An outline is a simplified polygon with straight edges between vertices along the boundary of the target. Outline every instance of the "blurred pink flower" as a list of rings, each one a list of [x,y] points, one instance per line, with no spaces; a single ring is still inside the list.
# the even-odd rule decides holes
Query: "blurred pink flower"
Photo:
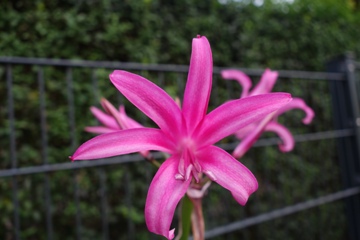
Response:
[[[103,124],[103,126],[91,126],[85,127],[85,131],[98,134],[113,132],[126,129],[135,128],[142,128],[142,125],[126,115],[125,108],[121,104],[118,111],[109,101],[104,98],[101,99],[101,104],[105,112],[101,110],[94,106],[90,107],[90,110],[95,117],[99,122]]]
[[[236,132],[235,135],[241,142],[235,149],[233,153],[233,157],[239,158],[243,156],[259,138],[262,132],[267,131],[274,132],[281,138],[282,142],[279,146],[279,149],[283,152],[291,151],[294,147],[295,143],[293,136],[287,128],[277,122],[277,117],[287,111],[297,108],[303,110],[306,115],[302,121],[305,124],[310,124],[315,114],[313,110],[300,98],[293,98],[293,100],[275,112],[270,114],[260,121],[250,124]],[[251,79],[244,73],[238,70],[228,69],[230,70],[224,70],[220,73],[224,79],[237,80],[243,89],[240,98],[244,98],[246,97],[269,93],[272,91],[273,87],[276,82],[278,75],[277,71],[271,71],[270,69],[266,69],[261,78],[259,83],[250,91],[252,84]]]
[[[102,98],[100,102],[105,112],[102,111],[96,107],[92,106],[90,110],[95,117],[99,122],[103,124],[103,126],[91,126],[85,127],[85,131],[92,133],[99,134],[114,132],[127,129],[136,128],[140,128],[145,127],[128,116],[125,111],[125,107],[121,104],[118,111],[109,101],[104,98]],[[140,154],[147,158],[151,158],[150,151],[140,151]]]
[[[145,220],[150,231],[164,236],[169,239],[173,239],[175,228],[169,231],[176,206],[188,189],[191,181],[199,181],[203,174],[230,191],[236,200],[242,205],[246,203],[250,194],[254,192],[258,186],[256,179],[247,168],[225,151],[213,145],[213,144],[226,137],[250,123],[258,121],[288,103],[292,99],[289,93],[274,93],[242,99],[227,102],[206,115],[212,83],[212,54],[209,42],[205,37],[198,37],[193,39],[190,66],[183,101],[182,108],[163,90],[145,78],[128,72],[116,70],[110,75],[110,79],[117,89],[131,102],[158,125],[160,129],[154,128],[145,128],[129,129],[116,132],[103,134],[88,141],[79,147],[71,158],[75,160],[101,158],[147,150],[155,150],[169,153],[170,157],[164,161],[158,170],[151,183],[148,192],[145,209]]]

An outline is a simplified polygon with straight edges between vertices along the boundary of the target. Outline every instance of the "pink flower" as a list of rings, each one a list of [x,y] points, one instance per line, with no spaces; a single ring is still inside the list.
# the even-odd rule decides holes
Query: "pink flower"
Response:
[[[170,157],[164,161],[158,170],[151,183],[148,192],[145,209],[145,220],[150,231],[164,236],[169,239],[173,239],[175,229],[169,230],[176,206],[187,190],[192,181],[199,181],[203,174],[230,191],[236,200],[243,205],[247,202],[248,196],[257,189],[258,185],[254,176],[247,168],[225,151],[213,145],[215,143],[245,126],[266,116],[288,103],[292,99],[288,93],[275,93],[227,102],[206,115],[212,83],[212,55],[210,45],[206,37],[193,38],[191,59],[188,77],[181,109],[177,103],[164,91],[153,83],[142,77],[128,72],[116,70],[110,75],[110,79],[117,89],[131,102],[158,125],[160,129],[152,128],[143,128],[122,130],[118,132],[103,134],[92,139],[80,146],[71,158],[75,160],[82,159],[94,159],[146,150],[155,150],[169,153]]]
[[[133,118],[128,117],[125,111],[125,107],[120,104],[119,111],[107,100],[103,97],[100,102],[102,106],[106,113],[95,107],[94,106],[90,107],[90,110],[97,120],[105,126],[91,126],[85,127],[85,131],[93,133],[100,134],[114,132],[127,129],[136,128],[140,128],[144,127],[139,123],[132,119]],[[142,151],[139,153],[148,159],[151,158],[149,151]]]
[[[257,140],[260,136],[262,132],[267,131],[275,132],[282,140],[282,144],[279,144],[279,149],[283,152],[291,151],[294,147],[295,143],[293,136],[287,128],[277,122],[277,117],[285,112],[295,108],[302,109],[306,115],[304,119],[302,120],[304,124],[309,124],[312,120],[314,116],[314,112],[301,98],[293,98],[292,101],[287,104],[274,113],[270,114],[265,118],[260,121],[250,124],[235,133],[235,136],[242,141],[235,149],[233,153],[233,157],[239,158],[243,156]],[[261,78],[259,83],[255,86],[253,90],[249,91],[252,85],[251,79],[244,73],[238,70],[224,70],[220,73],[224,79],[233,79],[239,82],[243,89],[240,98],[242,98],[264,94],[271,92],[278,76],[277,72],[266,69]]]
[[[142,125],[126,115],[125,108],[121,104],[118,111],[109,101],[104,98],[101,99],[101,104],[105,112],[105,113],[99,109],[93,106],[89,109],[95,117],[99,122],[103,124],[103,126],[91,126],[85,127],[85,131],[98,134],[113,132],[126,129],[135,128],[142,128]]]

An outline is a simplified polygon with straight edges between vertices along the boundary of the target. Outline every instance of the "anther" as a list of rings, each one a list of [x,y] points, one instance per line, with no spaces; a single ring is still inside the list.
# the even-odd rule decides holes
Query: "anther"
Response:
[[[186,171],[186,175],[185,179],[188,180],[190,177],[191,171],[192,173],[193,165],[191,164],[187,167]]]
[[[184,176],[178,173],[176,174],[175,175],[175,179],[178,180],[184,180]]]
[[[196,171],[201,172],[201,166],[197,160],[196,159],[192,162],[194,163],[194,168],[195,166]]]
[[[213,181],[216,181],[218,179],[216,177],[211,171],[207,170],[203,172]]]
[[[179,173],[182,175],[186,174],[185,173],[184,169],[185,169],[184,159],[185,158],[181,157],[179,162],[178,169]]]

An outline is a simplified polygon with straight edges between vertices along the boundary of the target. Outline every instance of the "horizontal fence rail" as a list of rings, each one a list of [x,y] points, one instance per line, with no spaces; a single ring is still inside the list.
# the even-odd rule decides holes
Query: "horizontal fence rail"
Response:
[[[222,227],[218,227],[214,229],[210,230],[205,233],[205,237],[208,239],[238,230],[272,220],[312,208],[328,203],[332,202],[353,196],[360,194],[360,187],[354,187],[331,194],[300,203],[285,207],[281,209],[277,209],[263,214],[258,215],[254,217],[250,217],[244,220],[232,223]]]
[[[85,168],[119,164],[138,162],[142,161],[146,161],[142,156],[138,155],[123,155],[125,156],[114,157],[105,159],[101,159],[96,161],[78,161],[65,163],[55,164],[47,164],[36,166],[2,170],[0,170],[0,177],[7,177],[23,175],[43,173],[65,170],[80,169]],[[295,135],[294,138],[296,142],[312,141],[328,139],[348,137],[354,135],[353,129],[344,129],[342,130],[338,130],[323,132],[305,134],[299,135]],[[278,144],[279,140],[278,138],[269,138],[265,139],[261,139],[254,144],[254,147],[274,146]],[[229,144],[220,144],[219,146],[226,150],[231,150],[236,147],[236,143],[231,143]],[[153,153],[154,159],[161,159],[162,155],[158,153]]]
[[[87,225],[86,209],[84,205],[84,184],[82,180],[86,174],[82,170],[95,171],[95,175],[90,180],[97,179],[99,185],[97,190],[99,219],[98,227],[101,233],[98,237],[105,239],[113,239],[112,230],[114,226],[110,203],[114,201],[110,192],[111,185],[109,180],[113,171],[121,165],[125,172],[120,174],[124,185],[119,192],[124,197],[120,200],[125,207],[118,211],[129,218],[123,224],[123,230],[129,239],[136,239],[138,225],[137,221],[142,221],[137,212],[138,203],[134,201],[139,191],[132,185],[132,181],[138,177],[132,175],[130,169],[134,170],[131,166],[145,161],[141,154],[133,154],[90,161],[54,162],[52,140],[49,134],[53,119],[49,119],[49,113],[54,110],[49,107],[53,104],[48,98],[50,76],[46,75],[47,68],[56,68],[63,76],[62,81],[64,94],[61,107],[66,108],[68,131],[70,138],[66,151],[73,151],[82,141],[77,119],[79,111],[88,111],[88,109],[79,109],[79,78],[75,77],[78,69],[90,71],[90,75],[82,84],[91,86],[92,95],[94,99],[90,99],[92,105],[96,105],[100,95],[100,83],[96,71],[100,69],[120,69],[136,71],[141,74],[157,74],[157,84],[167,86],[181,96],[188,69],[188,65],[150,64],[98,61],[30,58],[16,57],[0,57],[0,70],[3,69],[3,83],[6,93],[3,98],[6,103],[6,114],[8,138],[6,144],[8,148],[7,153],[9,164],[4,167],[0,167],[0,181],[7,181],[11,186],[11,199],[13,212],[12,223],[8,225],[10,239],[24,239],[24,234],[21,210],[23,206],[20,200],[20,193],[23,179],[31,179],[40,175],[43,186],[43,202],[46,239],[57,239],[57,227],[59,206],[64,207],[54,195],[54,175],[69,171],[71,175],[73,196],[65,201],[73,201],[74,226],[73,237],[77,239],[88,239],[83,234],[92,234]],[[206,231],[206,238],[215,238],[219,236],[225,236],[243,229],[255,226],[312,208],[318,207],[332,202],[345,199],[347,208],[356,204],[360,194],[360,176],[353,172],[350,180],[345,178],[343,188],[336,188],[329,193],[323,193],[319,196],[309,199],[302,199],[266,210],[253,213],[241,213],[242,220],[233,220],[229,223],[213,225]],[[18,110],[15,99],[19,96],[13,93],[18,83],[17,74],[22,71],[15,68],[21,66],[31,67],[24,72],[36,72],[36,80],[28,86],[38,85],[34,95],[39,98],[38,110],[38,118],[40,153],[40,160],[25,166],[20,160],[19,147],[22,143],[18,142],[19,128],[17,124],[21,120],[16,114]],[[339,146],[345,143],[357,141],[359,123],[356,127],[357,120],[351,114],[343,123],[334,128],[317,128],[313,132],[299,133],[294,134],[294,139],[297,144],[312,142],[320,142],[333,141],[340,142]],[[279,78],[309,83],[324,83],[334,87],[338,91],[349,82],[349,73],[338,69],[334,71],[322,72],[279,70]],[[240,96],[233,84],[228,82],[219,84],[219,76],[224,67],[214,67],[214,99],[211,105],[217,105],[222,102],[217,98],[226,91],[229,96]],[[264,148],[279,144],[279,137],[266,137],[258,140],[254,145],[255,149]],[[342,150],[331,149],[340,161],[340,168],[349,168],[341,164],[345,161],[341,151],[354,152],[350,159],[359,159],[357,150],[347,148]],[[233,138],[225,143],[221,142],[216,145],[230,152],[237,146],[238,141]],[[259,78],[263,73],[264,69],[250,69],[236,68],[255,78]],[[338,97],[334,101],[334,115],[340,116],[348,114],[343,113],[343,105],[336,110],[336,104],[347,103]],[[146,179],[147,186],[152,178],[153,173],[148,168],[137,174]],[[350,236],[351,240],[360,239],[360,235],[350,226]],[[152,153],[155,159],[159,160],[164,159],[164,155],[160,153]],[[157,239],[152,235],[143,233],[143,239]],[[164,80],[166,74],[171,74],[171,85]],[[349,221],[353,221],[353,227],[358,223],[358,218],[351,216]],[[139,116],[142,123],[151,124],[144,116]],[[352,61],[354,69],[360,69],[360,63]],[[119,103],[124,103],[124,97],[118,96],[115,100]],[[352,96],[351,101],[358,101],[357,96]],[[349,174],[347,170],[342,170],[343,175]],[[327,114],[320,112],[320,118]],[[249,156],[254,156],[258,153],[252,152]],[[0,231],[0,239],[4,233]],[[290,80],[284,83],[290,85]],[[268,173],[264,172],[264,179]],[[350,158],[345,154],[345,158]]]
[[[118,69],[131,70],[153,71],[168,72],[177,72],[188,73],[188,65],[155,64],[146,64],[123,62],[90,61],[80,60],[49,59],[34,58],[12,57],[0,57],[0,63],[7,64],[18,64],[29,65],[50,66],[67,67],[96,68]],[[279,76],[285,78],[298,78],[312,80],[338,80],[342,81],[345,80],[345,75],[341,73],[318,72],[302,71],[279,70]],[[250,69],[238,68],[234,68],[243,71],[249,75],[254,76],[261,76],[263,73],[263,69]],[[212,71],[216,74],[220,74],[221,70],[230,68],[228,67],[214,67]]]

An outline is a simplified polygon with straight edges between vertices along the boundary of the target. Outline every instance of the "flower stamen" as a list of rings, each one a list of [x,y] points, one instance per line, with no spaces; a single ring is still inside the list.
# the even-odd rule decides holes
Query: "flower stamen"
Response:
[[[178,180],[185,180],[184,176],[179,173],[178,173],[176,174],[175,175],[175,179]]]
[[[216,181],[217,179],[213,172],[209,171],[211,170],[207,170],[203,172],[213,181]]]
[[[181,156],[179,163],[178,170],[180,175],[184,176],[185,174],[185,170],[184,172],[185,168],[185,164],[183,156]]]
[[[187,167],[186,171],[186,175],[185,179],[188,180],[190,177],[190,175],[193,171],[193,165],[191,164]]]

